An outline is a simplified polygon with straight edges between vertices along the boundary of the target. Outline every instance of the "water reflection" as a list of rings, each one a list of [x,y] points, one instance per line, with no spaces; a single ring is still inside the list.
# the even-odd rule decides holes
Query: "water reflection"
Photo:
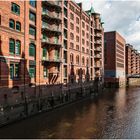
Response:
[[[100,98],[94,99],[90,99],[78,102],[79,103],[69,105],[65,107],[55,110],[51,112],[42,114],[15,124],[0,129],[0,137],[3,138],[140,138],[140,133],[139,135],[140,129],[140,97],[139,90],[140,92],[140,87],[132,88],[127,89],[123,88],[113,91],[115,90],[110,90],[103,94]]]

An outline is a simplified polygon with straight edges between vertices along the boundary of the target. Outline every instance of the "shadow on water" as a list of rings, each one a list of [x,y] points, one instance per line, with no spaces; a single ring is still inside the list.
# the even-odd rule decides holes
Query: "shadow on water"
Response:
[[[62,108],[57,109],[50,112],[46,113],[36,116],[12,125],[7,126],[0,129],[0,138],[140,138],[139,130],[140,126],[140,95],[139,93],[140,87],[133,87],[131,88],[121,88],[115,91],[113,90],[108,90],[98,98],[94,99],[89,99],[77,102],[66,106]]]

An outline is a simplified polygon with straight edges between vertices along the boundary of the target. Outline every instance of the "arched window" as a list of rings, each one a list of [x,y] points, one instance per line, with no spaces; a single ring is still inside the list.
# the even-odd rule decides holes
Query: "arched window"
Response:
[[[77,55],[76,58],[76,64],[79,64],[79,55]]]
[[[18,54],[18,56],[21,52],[21,42],[18,40],[16,40],[15,50],[15,54]]]
[[[9,22],[9,27],[13,29],[15,29],[15,21],[12,19],[10,19]]]
[[[74,40],[74,34],[72,33],[70,33],[70,39],[73,40]]]
[[[89,59],[87,57],[86,61],[86,65],[89,66]]]
[[[82,57],[82,65],[85,65],[85,59],[86,58]]]
[[[71,52],[70,57],[70,62],[74,63],[74,56]]]
[[[16,30],[21,31],[21,23],[20,22],[16,22]]]
[[[9,50],[10,54],[14,54],[15,52],[15,40],[14,39],[10,39],[9,42]]]
[[[35,47],[36,46],[32,43],[30,43],[29,48],[29,56],[31,56],[35,57],[36,52]]]

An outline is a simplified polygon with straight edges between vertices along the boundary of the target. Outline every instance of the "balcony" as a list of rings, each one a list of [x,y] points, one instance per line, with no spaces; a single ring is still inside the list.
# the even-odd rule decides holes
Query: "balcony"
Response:
[[[99,54],[97,54],[93,57],[96,59],[101,59],[101,55]]]
[[[56,47],[60,47],[58,48],[62,47],[62,45],[60,41],[53,39],[54,40],[47,38],[43,38],[42,41],[42,45],[48,47],[55,46]]]
[[[48,1],[42,1],[42,5],[45,6],[49,6],[47,7],[53,8],[60,12],[61,12],[62,8],[61,6],[61,2],[57,0],[56,2],[56,0],[52,1],[54,0],[50,0]]]
[[[103,50],[99,47],[97,47],[93,49],[95,50],[93,51],[101,52]]]
[[[100,40],[95,40],[95,44],[97,45],[101,45],[102,43],[102,41]]]
[[[100,69],[101,67],[101,65],[99,64],[95,64],[94,67],[96,69]]]
[[[47,65],[51,63],[62,63],[62,61],[58,56],[54,56],[54,58],[50,58],[44,57],[42,59],[44,65]]]
[[[61,30],[60,26],[52,25],[50,25],[44,22],[42,22],[42,31],[54,33],[58,35],[60,35],[62,33]]]
[[[95,29],[95,32],[102,32],[102,28],[100,27],[95,27],[94,31]]]
[[[60,14],[55,12],[51,12],[45,9],[43,9],[42,12],[42,18],[47,20],[51,20],[55,22],[61,23],[61,15]]]
[[[95,38],[102,38],[102,34],[98,33],[96,33],[94,37]]]

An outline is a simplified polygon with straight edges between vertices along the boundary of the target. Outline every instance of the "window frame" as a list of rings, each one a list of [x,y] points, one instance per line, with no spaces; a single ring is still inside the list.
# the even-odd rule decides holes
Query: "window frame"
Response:
[[[20,6],[17,4],[13,2],[11,4],[11,11],[16,14],[19,15],[20,15]],[[15,9],[16,8],[18,9]]]
[[[15,20],[11,19],[9,19],[9,28],[11,29],[15,29]],[[10,26],[13,24],[13,27]],[[12,22],[13,22],[13,23],[12,24]]]

